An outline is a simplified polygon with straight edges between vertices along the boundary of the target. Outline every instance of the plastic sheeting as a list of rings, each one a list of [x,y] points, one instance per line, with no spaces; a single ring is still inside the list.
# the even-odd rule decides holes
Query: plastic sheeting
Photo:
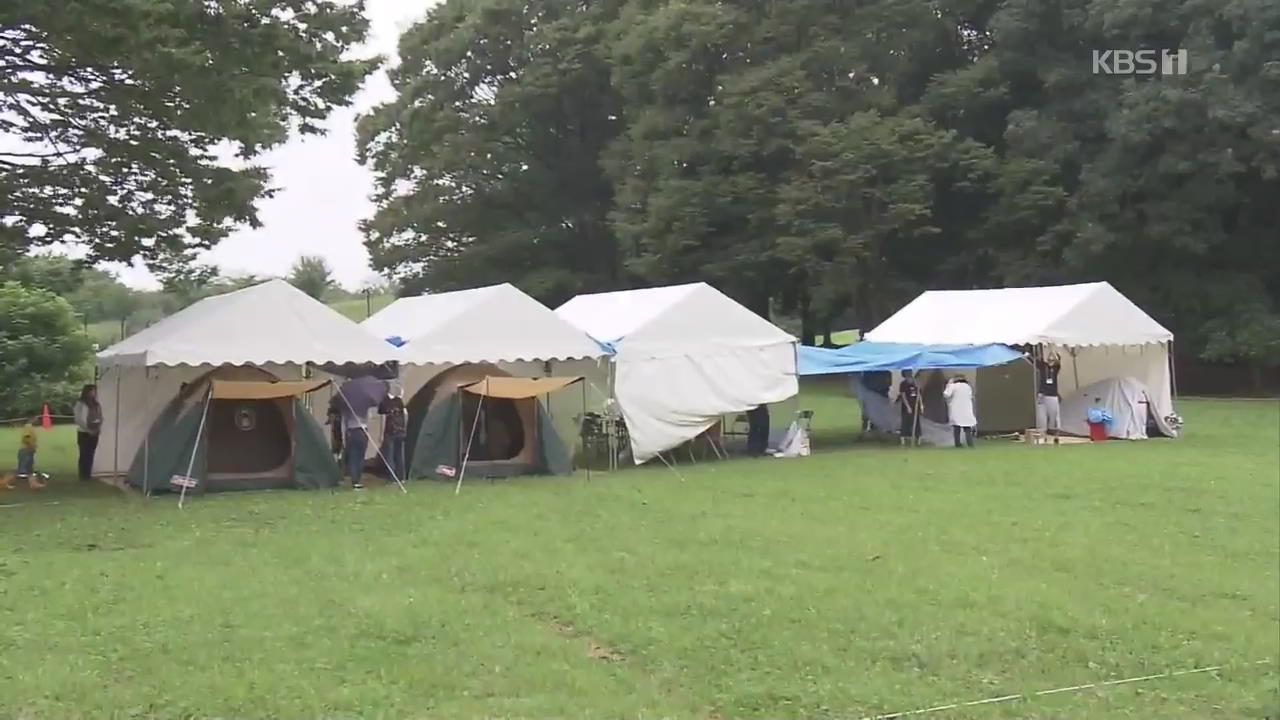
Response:
[[[885,433],[895,433],[900,430],[901,418],[900,408],[891,400],[867,388],[860,383],[855,383],[852,388],[861,406],[863,413],[869,420],[873,428]],[[949,446],[953,444],[952,428],[948,425],[935,422],[921,416],[920,421],[921,444],[940,446]]]
[[[798,348],[798,374],[803,376],[846,373],[911,369],[978,368],[1004,364],[1023,357],[1019,352],[1000,344],[974,345],[931,345],[900,343],[859,342],[840,349],[828,349],[805,346]]]

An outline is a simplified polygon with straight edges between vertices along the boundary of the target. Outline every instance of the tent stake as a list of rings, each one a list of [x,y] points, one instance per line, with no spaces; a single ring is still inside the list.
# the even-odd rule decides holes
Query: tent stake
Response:
[[[213,390],[212,379],[210,385],[202,411],[201,419],[198,426],[197,435],[194,443],[188,466],[182,486],[178,505],[179,509],[183,508],[187,489],[194,466],[194,460],[199,448],[199,443],[201,439],[209,405]]]

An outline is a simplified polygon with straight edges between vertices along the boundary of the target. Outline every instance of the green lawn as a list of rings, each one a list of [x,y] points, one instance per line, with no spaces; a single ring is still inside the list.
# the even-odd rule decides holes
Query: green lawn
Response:
[[[1032,448],[988,441],[974,451],[908,450],[846,441],[858,414],[844,399],[809,392],[803,404],[817,409],[817,454],[811,458],[680,465],[683,480],[661,466],[601,476],[474,483],[457,496],[447,486],[418,482],[407,496],[391,490],[231,494],[200,499],[180,513],[172,499],[141,500],[74,485],[67,436],[47,437],[39,461],[58,476],[49,491],[3,493],[0,503],[58,502],[0,509],[0,717],[49,718],[325,717],[848,718],[1213,665],[1227,670],[932,714],[930,718],[1276,718],[1280,650],[1280,413],[1275,402],[1183,401],[1188,436],[1177,441]],[[0,458],[12,458],[13,433],[0,434]]]
[[[365,320],[368,315],[380,311],[396,299],[393,295],[375,295],[370,298],[367,305],[364,297],[345,300],[341,300],[328,303],[331,307],[350,319],[357,322]]]

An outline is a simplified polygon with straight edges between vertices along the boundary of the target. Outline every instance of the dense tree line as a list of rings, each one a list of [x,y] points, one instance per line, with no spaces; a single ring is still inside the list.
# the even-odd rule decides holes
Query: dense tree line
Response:
[[[1280,49],[1280,4],[1265,0],[1216,3],[1092,0],[1031,4],[1002,0],[831,2],[827,0],[447,0],[404,34],[392,80],[399,95],[361,120],[361,153],[378,176],[377,213],[365,226],[375,266],[400,277],[407,292],[510,280],[550,304],[584,291],[700,279],[710,281],[758,311],[794,316],[807,340],[844,318],[866,329],[921,290],[1108,279],[1172,328],[1183,346],[1217,360],[1280,361]],[[1186,76],[1094,75],[1092,49],[1186,48],[1192,64]]]

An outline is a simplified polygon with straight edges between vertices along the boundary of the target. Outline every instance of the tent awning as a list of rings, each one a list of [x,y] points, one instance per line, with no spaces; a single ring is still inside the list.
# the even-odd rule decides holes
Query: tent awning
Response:
[[[215,379],[211,382],[212,388],[211,399],[258,400],[276,399],[301,396],[322,388],[329,384],[329,380],[294,381],[286,382],[233,381]]]
[[[474,394],[489,397],[511,399],[523,399],[537,397],[555,392],[582,380],[582,377],[556,377],[534,378],[502,377],[487,377],[481,380],[461,387],[462,390]]]
[[[1018,352],[999,344],[977,345],[930,345],[899,343],[881,343],[864,341],[839,349],[830,349],[802,346],[797,351],[797,371],[799,376],[913,369],[940,369],[985,367],[1007,363],[1022,357]]]

